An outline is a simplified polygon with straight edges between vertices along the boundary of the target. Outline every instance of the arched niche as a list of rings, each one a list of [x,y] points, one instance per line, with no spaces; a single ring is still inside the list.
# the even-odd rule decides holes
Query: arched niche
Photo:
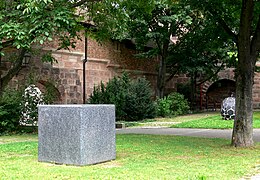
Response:
[[[51,98],[53,104],[54,103],[59,103],[61,100],[61,95],[59,91],[51,82],[42,80],[39,80],[37,84],[37,87],[45,94],[49,94],[46,96],[52,96],[47,98]]]
[[[235,95],[235,84],[236,84],[234,80],[226,79],[222,79],[215,82],[209,86],[206,92],[206,109],[220,109],[221,105],[221,102],[227,97],[231,96],[231,94]]]

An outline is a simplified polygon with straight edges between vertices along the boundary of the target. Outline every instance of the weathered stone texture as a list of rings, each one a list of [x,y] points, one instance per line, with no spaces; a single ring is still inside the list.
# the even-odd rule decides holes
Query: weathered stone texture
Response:
[[[134,55],[139,52],[132,47],[131,42],[127,41],[123,42],[111,41],[102,42],[102,45],[89,37],[87,51],[88,60],[86,64],[86,93],[87,99],[92,92],[93,92],[94,86],[100,84],[101,81],[106,83],[113,77],[125,71],[129,73],[134,77],[144,77],[149,80],[155,93],[156,91],[157,71],[158,61],[156,58],[152,59],[139,59]],[[85,58],[85,40],[83,36],[81,41],[77,41],[75,49],[55,51],[58,45],[55,40],[51,43],[46,43],[43,53],[48,51],[52,51],[52,56],[59,62],[54,64],[46,63],[42,63],[40,60],[41,55],[33,56],[30,68],[27,67],[21,70],[18,77],[14,77],[13,82],[19,82],[22,80],[28,79],[28,75],[24,75],[33,69],[39,77],[41,82],[51,79],[60,95],[59,100],[55,103],[76,104],[83,103],[83,61]],[[200,86],[197,86],[196,100],[198,105],[202,105],[202,109],[206,107],[207,101],[208,99],[218,97],[218,93],[223,96],[227,94],[222,92],[220,93],[216,92],[213,96],[207,98],[207,92],[209,88],[214,82],[207,81]],[[185,75],[176,75],[169,81],[168,81],[164,92],[167,94],[177,90],[177,84],[189,82],[189,78]],[[254,108],[260,108],[260,74],[256,72],[253,93],[253,102]],[[234,69],[229,68],[219,72],[219,80],[225,79],[234,80]],[[217,103],[220,109],[220,103],[223,99],[218,98]]]
[[[39,136],[38,155],[38,160],[42,162],[50,162],[62,164],[79,165],[87,165],[94,164],[115,159],[116,157],[115,132],[115,109],[114,105],[39,105],[38,136]]]

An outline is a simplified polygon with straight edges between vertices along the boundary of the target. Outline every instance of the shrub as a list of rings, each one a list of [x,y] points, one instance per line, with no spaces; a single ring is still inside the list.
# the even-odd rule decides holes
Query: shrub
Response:
[[[163,98],[157,100],[157,115],[160,116],[164,117],[167,116],[175,116],[184,114],[188,113],[189,107],[188,102],[184,97],[183,95],[176,92],[175,92]]]
[[[102,81],[100,85],[94,87],[94,90],[89,99],[89,103],[94,104],[114,104],[116,107],[116,115],[117,119],[123,119],[127,115],[126,114],[123,109],[125,106],[128,86],[130,86],[130,80],[127,74],[124,73],[121,77],[113,77],[115,78],[109,80],[109,82],[105,85]]]
[[[149,83],[144,78],[139,78],[136,80],[130,80],[129,76],[124,72],[121,77],[115,77],[108,82],[105,87],[103,82],[98,86],[95,87],[93,92],[90,96],[89,103],[96,104],[115,104],[116,108],[116,120],[128,120],[135,121],[140,120],[146,118],[151,118],[155,116],[155,106],[151,98],[152,94]]]
[[[3,133],[9,132],[16,131],[19,125],[19,113],[17,113],[17,107],[16,105],[11,103],[3,104],[1,102],[0,109],[0,132]]]
[[[191,99],[191,86],[190,82],[186,82],[188,83],[177,83],[177,92],[183,95],[185,99],[187,99],[189,102]]]
[[[168,97],[164,97],[160,99],[157,99],[156,103],[157,107],[157,115],[163,117],[170,116],[172,111],[171,110],[171,101],[168,99],[166,98]]]
[[[21,109],[20,104],[22,95],[20,91],[10,89],[6,89],[3,93],[1,98],[0,101],[0,133],[13,132],[17,130],[19,125],[20,109]]]
[[[152,90],[151,90],[149,82],[143,78],[139,78],[130,82],[130,86],[128,88],[128,93],[126,97],[126,103],[124,107],[124,111],[127,115],[128,120],[139,120],[147,118],[151,118],[155,117],[156,113],[156,110],[155,105],[151,98],[152,96]]]

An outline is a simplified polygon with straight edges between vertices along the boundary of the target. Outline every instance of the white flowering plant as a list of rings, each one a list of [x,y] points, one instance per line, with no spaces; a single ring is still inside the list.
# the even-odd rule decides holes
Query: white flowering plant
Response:
[[[21,107],[21,112],[20,125],[30,125],[34,126],[37,125],[38,113],[38,105],[43,104],[44,104],[44,97],[42,93],[39,88],[32,84],[33,85],[29,85],[24,91],[24,93],[22,97]]]

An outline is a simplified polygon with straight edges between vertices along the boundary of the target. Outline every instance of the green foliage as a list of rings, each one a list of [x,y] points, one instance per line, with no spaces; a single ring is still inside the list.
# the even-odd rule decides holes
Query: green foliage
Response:
[[[187,113],[188,113],[189,108],[188,101],[183,98],[185,97],[181,94],[174,92],[176,93],[172,93],[167,97],[171,102],[171,109],[176,113],[173,115],[181,115]]]
[[[15,103],[6,103],[6,104],[1,102],[0,105],[0,135],[3,133],[16,131],[19,125],[19,116],[20,118],[19,109],[20,111],[19,105],[18,105]]]
[[[130,81],[130,86],[128,88],[128,93],[126,97],[126,104],[124,110],[124,111],[127,115],[127,119],[132,120],[139,120],[147,118],[151,118],[155,116],[155,107],[154,103],[151,99],[152,93],[149,82],[143,78],[139,78],[135,80],[131,82]]]
[[[157,115],[160,116],[164,117],[169,116],[171,115],[171,111],[170,106],[171,108],[171,104],[170,100],[167,99],[167,97],[164,97],[160,99],[157,99]]]
[[[189,107],[188,102],[184,97],[183,95],[176,92],[174,92],[167,96],[157,100],[157,115],[164,117],[167,116],[175,116],[184,114],[188,113]]]
[[[143,78],[139,78],[135,80],[131,80],[127,74],[123,73],[122,77],[115,77],[109,81],[106,86],[102,81],[100,85],[95,87],[94,90],[89,99],[89,103],[96,104],[115,104],[116,108],[116,116],[117,120],[128,120],[135,121],[140,120],[146,118],[151,118],[155,116],[155,107],[153,102],[151,98],[152,94],[149,83]]]
[[[73,44],[73,38],[77,38],[79,36],[77,34],[80,28],[75,15],[75,8],[70,5],[72,4],[65,0],[32,0],[28,1],[6,1],[6,3],[0,4],[0,30],[1,28],[0,37],[0,46],[7,47],[7,46],[19,49],[22,48],[29,49],[33,43],[37,43],[42,44],[47,41],[51,41],[55,38],[56,41],[58,41],[61,48],[66,48]],[[8,43],[1,44],[4,42],[10,42]]]
[[[190,82],[186,83],[177,83],[177,92],[183,94],[185,99],[187,99],[190,103],[191,97],[190,97],[191,95],[191,86]]]
[[[162,97],[164,88],[167,83],[175,74],[182,73],[196,73],[201,75],[200,81],[208,80],[215,76],[222,67],[223,69],[223,64],[231,61],[226,52],[230,51],[230,44],[235,45],[227,41],[227,35],[223,35],[223,29],[216,28],[216,23],[204,18],[202,12],[192,9],[190,5],[185,1],[153,0],[144,1],[138,0],[121,0],[113,3],[109,0],[100,2],[98,13],[93,14],[93,20],[97,25],[97,29],[102,32],[100,36],[109,36],[115,39],[134,39],[136,47],[140,53],[136,57],[149,58],[160,57],[160,63],[158,63],[157,96]]]
[[[127,115],[126,114],[123,109],[126,105],[126,99],[128,88],[130,84],[130,80],[127,74],[124,73],[121,77],[115,77],[109,81],[106,85],[102,82],[99,86],[95,86],[94,89],[93,93],[91,94],[89,99],[89,103],[96,104],[115,104],[116,108],[116,115],[117,119],[123,119]]]
[[[20,91],[18,91],[10,89],[6,89],[3,94],[2,98],[0,100],[0,136],[2,132],[3,133],[12,132],[16,131],[19,125],[20,109],[21,109],[20,105],[22,94]]]
[[[8,88],[4,90],[3,94],[0,99],[0,135],[5,133],[24,132],[35,132],[35,129],[31,127],[26,127],[21,125],[26,125],[28,124],[35,125],[36,120],[37,122],[38,112],[37,105],[43,102],[42,96],[38,94],[37,89],[36,91],[34,87],[33,90],[27,88],[24,93],[23,88],[24,87],[20,87],[19,90]]]
[[[43,54],[41,61],[42,59],[42,62],[48,62],[52,64],[54,63],[58,63],[58,61],[52,56],[52,52],[48,51],[50,52],[45,52],[47,53]]]
[[[115,0],[106,0],[104,1],[99,1],[89,8],[89,12],[88,12],[92,19],[95,24],[98,31],[94,33],[89,32],[93,37],[99,41],[101,41],[105,40],[105,41],[110,38],[119,40],[123,40],[129,38],[127,23],[129,22],[129,18],[127,13],[121,8],[120,1],[116,2]]]
[[[78,39],[80,39],[80,33],[83,28],[82,23],[82,17],[78,13],[80,10],[79,6],[83,4],[87,4],[87,1],[77,2],[79,1],[57,0],[8,0],[0,2],[0,52],[1,56],[5,56],[3,60],[11,62],[13,63],[8,68],[8,72],[3,76],[1,78],[1,86],[0,91],[5,88],[12,77],[18,74],[21,67],[23,58],[27,52],[33,52],[33,50],[38,48],[40,49],[51,41],[55,41],[55,46],[59,49],[68,49],[75,48],[75,44]],[[41,59],[46,62],[56,62],[48,53]],[[8,57],[16,51],[20,53],[13,60]]]

